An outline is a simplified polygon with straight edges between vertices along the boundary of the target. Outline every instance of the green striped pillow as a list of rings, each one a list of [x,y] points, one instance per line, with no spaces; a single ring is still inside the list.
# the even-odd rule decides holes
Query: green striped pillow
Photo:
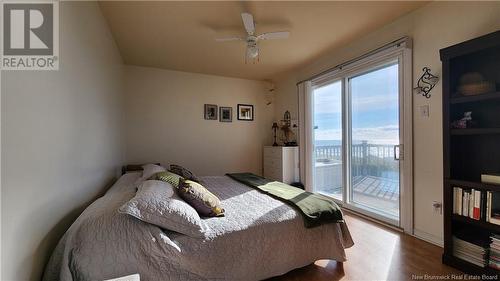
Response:
[[[178,188],[179,182],[180,179],[184,179],[182,177],[178,175],[168,171],[163,171],[155,174],[151,177],[150,176],[149,180],[158,180],[166,182],[170,184],[175,188]]]

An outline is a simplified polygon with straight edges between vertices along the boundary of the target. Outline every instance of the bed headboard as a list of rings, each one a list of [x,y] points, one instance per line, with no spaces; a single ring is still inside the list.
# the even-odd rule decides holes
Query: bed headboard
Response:
[[[122,175],[128,172],[142,171],[143,170],[142,166],[146,164],[130,164],[122,166]],[[162,165],[159,163],[154,163],[154,164],[158,165]]]

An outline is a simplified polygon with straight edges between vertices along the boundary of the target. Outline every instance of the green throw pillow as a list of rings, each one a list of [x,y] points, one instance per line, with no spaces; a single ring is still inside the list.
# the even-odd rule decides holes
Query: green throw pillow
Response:
[[[190,180],[186,180],[181,178],[178,185],[178,192],[181,198],[182,198],[198,212],[202,216],[207,217],[211,217],[224,216],[224,210],[221,206],[220,199],[205,188],[205,187],[198,183]]]
[[[179,183],[179,180],[184,178],[174,173],[167,171],[163,171],[155,174],[153,176],[148,179],[151,180],[158,180],[166,182],[170,184],[175,188],[177,188]]]

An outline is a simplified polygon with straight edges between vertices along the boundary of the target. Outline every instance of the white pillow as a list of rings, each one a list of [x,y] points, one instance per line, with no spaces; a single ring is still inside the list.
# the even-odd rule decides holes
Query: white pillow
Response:
[[[162,195],[166,197],[170,198],[175,194],[173,186],[169,183],[163,181],[155,180],[145,180],[139,185],[138,189],[142,191],[143,192],[162,193],[166,193]]]
[[[118,211],[121,213],[127,214],[137,218],[145,222],[159,226],[159,227],[197,238],[202,238],[207,230],[205,223],[201,219],[196,210],[179,197],[174,191],[174,187],[166,182],[158,183],[152,180],[147,180],[140,187],[134,198],[129,201],[120,207]]]
[[[137,187],[144,181],[148,179],[156,173],[165,171],[167,170],[163,167],[155,164],[147,164],[142,166],[143,170],[142,175],[135,183],[136,188]]]

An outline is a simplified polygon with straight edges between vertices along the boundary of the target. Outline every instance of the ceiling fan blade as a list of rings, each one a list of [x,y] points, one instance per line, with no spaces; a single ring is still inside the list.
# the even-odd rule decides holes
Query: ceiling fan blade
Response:
[[[260,40],[264,40],[281,39],[285,39],[289,37],[290,32],[286,31],[281,31],[283,32],[274,32],[264,33],[257,36],[257,39]]]
[[[240,37],[228,37],[226,38],[216,38],[215,41],[220,42],[236,41],[240,41],[244,39]]]
[[[253,35],[255,31],[255,27],[253,17],[250,13],[242,13],[241,15],[243,22],[245,28],[248,34]]]

